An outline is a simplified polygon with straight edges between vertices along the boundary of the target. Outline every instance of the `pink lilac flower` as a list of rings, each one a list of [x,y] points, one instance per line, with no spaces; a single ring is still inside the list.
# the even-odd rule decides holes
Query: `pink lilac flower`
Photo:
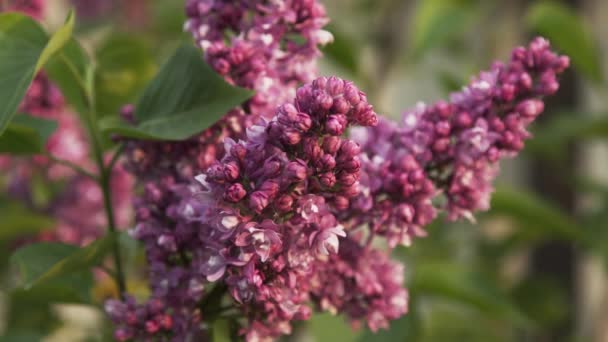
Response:
[[[351,238],[345,238],[341,243],[339,253],[331,255],[328,261],[321,261],[312,277],[311,297],[320,310],[346,315],[355,327],[365,324],[374,332],[380,329],[387,329],[390,321],[398,318],[407,313],[408,303],[408,291],[403,288],[404,280],[404,265],[398,262],[390,260],[386,253],[379,250],[363,246],[361,242]]]
[[[501,159],[514,156],[524,147],[524,141],[531,137],[527,128],[544,109],[542,98],[555,93],[559,86],[556,77],[570,65],[568,58],[554,53],[545,39],[537,38],[526,47],[515,48],[508,64],[495,63],[490,71],[483,72],[460,92],[451,95],[450,102],[441,101],[431,106],[420,104],[413,110],[404,112],[400,125],[386,121],[373,128],[353,131],[353,138],[363,146],[363,171],[361,196],[353,203],[351,216],[355,225],[369,222],[374,233],[387,236],[391,245],[403,244],[408,245],[413,237],[424,235],[424,226],[432,221],[438,210],[445,210],[450,220],[465,218],[472,220],[474,211],[488,210],[493,181],[498,173],[498,164]],[[431,202],[438,195],[444,196],[446,204],[442,205]]]
[[[375,125],[377,116],[363,94],[352,83],[334,77],[320,78],[298,90],[295,101],[280,106],[271,121],[263,121],[249,128],[246,139],[238,142],[226,138],[225,156],[197,177],[200,184],[164,184],[164,180],[146,185],[144,195],[146,202],[157,204],[138,209],[139,221],[132,234],[146,244],[153,295],[179,311],[189,308],[193,312],[200,308],[205,289],[212,283],[223,284],[237,306],[250,322],[241,332],[250,339],[274,337],[291,332],[291,320],[306,319],[310,316],[308,284],[314,271],[315,261],[338,251],[340,240],[346,234],[333,213],[337,208],[334,203],[337,198],[347,200],[356,196],[360,169],[358,144],[342,137],[343,129],[336,130],[331,123],[338,120],[345,129],[351,125]],[[166,214],[178,224],[174,229],[162,223]],[[193,332],[174,330],[177,337]],[[173,192],[161,191],[163,186],[172,186]],[[330,183],[322,181],[323,177],[334,179]],[[156,209],[167,207],[166,213]]]
[[[240,0],[188,0],[186,6],[187,21],[186,27],[193,35],[197,43],[205,52],[205,58],[216,71],[230,82],[243,87],[255,89],[257,93],[252,101],[252,109],[273,110],[275,105],[286,102],[295,95],[287,90],[292,90],[302,82],[310,82],[316,75],[316,59],[320,54],[318,47],[334,40],[330,33],[321,29],[329,22],[324,7],[315,0],[244,1]]]

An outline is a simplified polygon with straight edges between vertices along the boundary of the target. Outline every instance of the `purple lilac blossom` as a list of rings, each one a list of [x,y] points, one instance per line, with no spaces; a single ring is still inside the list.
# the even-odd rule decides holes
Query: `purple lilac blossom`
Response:
[[[225,287],[235,305],[249,321],[242,331],[249,341],[278,337],[291,331],[291,320],[309,319],[312,309],[308,306],[310,283],[317,260],[338,252],[340,241],[346,234],[333,213],[345,208],[341,201],[357,196],[360,167],[358,144],[342,137],[347,127],[354,125],[375,125],[377,116],[363,94],[350,82],[333,77],[319,79],[298,89],[295,101],[280,106],[271,120],[249,127],[246,139],[238,142],[231,139],[225,141],[226,155],[196,178],[201,184],[173,185],[174,192],[162,192],[157,185],[149,182],[144,195],[148,203],[157,203],[157,208],[167,207],[167,214],[179,224],[173,229],[161,226],[164,213],[156,213],[153,206],[139,209],[138,215],[148,217],[145,223],[140,222],[131,233],[145,243],[150,267],[150,279],[153,291],[152,300],[160,300],[177,312],[189,309],[193,318],[201,311],[204,289],[212,284]],[[196,320],[184,322],[183,317],[173,331],[176,340],[192,334],[199,334],[201,327]],[[116,333],[130,327],[120,325]]]
[[[354,225],[369,223],[373,233],[387,236],[391,246],[410,243],[413,237],[425,235],[424,226],[431,222],[439,210],[446,211],[450,220],[464,218],[474,221],[473,212],[489,209],[490,196],[493,191],[492,183],[498,173],[499,160],[515,156],[524,147],[524,141],[532,136],[526,129],[544,109],[543,97],[554,94],[558,89],[557,76],[569,66],[569,59],[551,52],[548,40],[537,38],[526,47],[515,48],[508,64],[496,62],[490,71],[483,72],[460,92],[451,95],[449,102],[440,101],[433,105],[419,104],[414,110],[406,111],[399,124],[383,120],[374,128],[353,130],[352,137],[363,146],[363,170],[361,196],[353,201],[351,217]],[[439,195],[445,198],[446,205],[438,205],[431,201]]]
[[[517,154],[529,134],[525,129],[543,109],[542,97],[558,91],[556,76],[568,66],[567,58],[553,54],[544,39],[534,40],[527,49],[517,48],[507,66],[497,63],[449,101],[430,106],[421,105],[405,114],[400,124],[377,119],[363,95],[351,84],[336,78],[320,78],[294,92],[298,83],[312,79],[319,45],[332,39],[321,27],[327,22],[324,10],[313,0],[244,1],[188,0],[186,29],[192,32],[210,65],[230,83],[256,90],[256,96],[240,108],[234,109],[217,125],[188,141],[176,143],[130,142],[129,168],[143,184],[143,194],[137,200],[137,224],[131,233],[146,244],[152,297],[145,303],[111,301],[106,309],[117,326],[117,340],[167,338],[173,341],[204,338],[217,307],[209,307],[209,298],[228,294],[230,306],[246,320],[240,332],[249,341],[267,341],[291,332],[291,321],[310,318],[313,303],[316,308],[346,315],[357,326],[365,322],[374,332],[407,312],[408,293],[403,287],[403,266],[388,259],[388,250],[375,249],[371,243],[375,236],[385,236],[390,247],[411,243],[413,237],[426,235],[424,229],[442,209],[448,212],[449,219],[471,218],[474,211],[487,209],[492,182],[497,173],[499,159]],[[341,137],[350,125],[377,126],[351,129],[352,141]],[[440,195],[446,197],[445,206],[432,201]],[[129,312],[137,312],[137,319],[125,320]],[[295,93],[295,102],[284,101]],[[304,44],[293,37],[304,37]],[[369,231],[357,230],[368,225]]]

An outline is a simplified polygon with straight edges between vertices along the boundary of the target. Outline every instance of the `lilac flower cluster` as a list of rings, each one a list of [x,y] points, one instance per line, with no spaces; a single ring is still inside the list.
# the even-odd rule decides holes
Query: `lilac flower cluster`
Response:
[[[407,313],[408,305],[408,295],[407,290],[403,288],[404,278],[404,268],[403,264],[389,259],[386,253],[369,247],[355,237],[350,236],[341,241],[339,253],[331,255],[328,261],[323,260],[318,262],[312,283],[311,297],[321,310],[328,311],[334,314],[345,314],[356,328],[364,321],[374,332],[381,328],[387,329],[390,321],[398,318]]]
[[[385,121],[371,129],[353,131],[353,138],[363,146],[362,194],[352,205],[354,224],[369,223],[373,232],[388,237],[391,245],[403,244],[408,245],[413,237],[424,235],[423,227],[432,221],[438,210],[446,210],[451,221],[462,218],[473,220],[473,211],[488,210],[493,181],[497,174],[499,159],[515,156],[523,147],[524,141],[530,137],[527,128],[545,108],[541,97],[554,94],[558,89],[557,76],[569,66],[569,59],[551,52],[549,42],[542,38],[536,38],[527,48],[521,47],[514,49],[509,64],[495,63],[490,71],[483,72],[459,93],[452,94],[449,102],[441,101],[430,107],[420,103],[414,110],[405,112],[400,125]],[[446,205],[435,204],[431,201],[440,193],[445,199]]]
[[[189,1],[185,9],[189,18],[186,28],[192,32],[202,48],[208,61],[228,82],[255,90],[256,95],[241,107],[228,112],[221,121],[199,135],[185,141],[168,143],[133,141],[127,142],[128,168],[141,183],[145,193],[136,199],[136,234],[143,240],[150,239],[152,245],[150,249],[158,248],[159,243],[167,252],[149,252],[151,283],[156,297],[170,302],[176,313],[182,308],[190,309],[193,301],[200,300],[203,292],[203,283],[208,281],[187,267],[176,267],[175,262],[166,264],[167,258],[174,259],[174,245],[189,251],[199,249],[193,236],[186,233],[176,240],[172,235],[178,232],[195,232],[202,229],[201,224],[190,217],[191,203],[198,189],[192,183],[193,179],[225,154],[224,139],[229,138],[237,139],[245,137],[246,129],[261,118],[271,116],[277,105],[295,97],[295,88],[302,82],[310,80],[316,72],[315,61],[319,54],[317,45],[326,42],[331,36],[320,28],[328,21],[323,8],[317,1],[265,1]],[[174,320],[174,331],[185,331],[192,334],[201,324],[191,316],[183,315]],[[235,37],[229,45],[219,38],[226,35]],[[304,38],[302,43],[288,40],[297,35]],[[256,195],[261,206],[264,202],[260,195]],[[188,263],[191,256],[185,256]]]
[[[516,48],[508,65],[498,63],[449,100],[430,106],[421,105],[405,113],[400,124],[378,119],[366,98],[352,83],[334,77],[317,79],[295,91],[299,82],[312,80],[319,45],[332,39],[321,27],[327,22],[323,8],[314,0],[245,1],[189,0],[185,8],[189,19],[185,24],[205,53],[207,62],[230,83],[256,90],[256,97],[227,114],[217,125],[186,141],[175,143],[129,142],[129,168],[142,183],[143,193],[136,201],[136,222],[131,234],[145,244],[152,294],[150,300],[137,305],[133,299],[108,302],[107,311],[117,326],[115,337],[120,341],[166,339],[174,341],[205,338],[212,321],[226,312],[240,316],[241,334],[249,341],[270,340],[291,332],[291,321],[309,319],[313,308],[344,314],[356,325],[367,324],[374,332],[407,312],[408,292],[403,288],[404,268],[372,243],[378,235],[386,238],[390,247],[410,244],[414,237],[426,235],[424,229],[440,211],[447,211],[449,219],[471,218],[474,211],[486,209],[500,158],[516,155],[529,135],[526,128],[543,110],[542,97],[557,92],[557,77],[568,65],[568,59],[551,52],[545,39],[536,39],[526,48]],[[352,141],[343,137],[349,127]]]
[[[154,206],[141,207],[137,214],[141,219],[132,234],[146,244],[154,300],[161,300],[177,312],[190,309],[191,316],[203,309],[205,299],[203,294],[209,283],[224,286],[250,323],[243,333],[250,339],[276,337],[290,332],[290,320],[309,318],[312,309],[305,305],[309,300],[309,286],[317,260],[338,251],[339,241],[346,234],[333,213],[348,208],[349,199],[358,195],[358,181],[360,172],[359,149],[357,144],[341,137],[349,125],[375,125],[377,116],[363,94],[352,83],[334,77],[320,78],[298,90],[295,101],[279,107],[272,119],[250,127],[245,141],[226,140],[226,155],[197,178],[202,184],[183,186],[171,183],[174,192],[163,192],[157,184],[149,183],[145,188],[146,203],[157,203],[157,208],[167,208],[165,213],[156,211]],[[181,322],[174,330],[175,337],[197,331],[194,322]],[[179,223],[174,230],[164,224],[165,214]],[[178,330],[190,326],[190,331]]]
[[[293,90],[302,82],[310,82],[316,75],[316,58],[321,55],[317,47],[331,42],[333,38],[330,33],[321,29],[329,22],[324,7],[315,0],[283,0],[275,1],[253,0],[188,0],[186,6],[187,17],[186,28],[192,33],[199,46],[205,51],[205,58],[214,69],[231,83],[257,91],[252,102],[252,112],[272,113],[276,105],[289,101],[294,95],[289,89]]]

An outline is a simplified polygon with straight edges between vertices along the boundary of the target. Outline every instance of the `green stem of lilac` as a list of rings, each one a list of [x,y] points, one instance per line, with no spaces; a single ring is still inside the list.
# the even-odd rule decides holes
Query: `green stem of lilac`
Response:
[[[90,137],[94,158],[99,171],[99,176],[98,183],[102,189],[104,208],[106,214],[108,229],[112,236],[112,251],[114,262],[115,272],[115,278],[120,296],[123,296],[126,292],[126,283],[122,265],[120,247],[116,234],[117,230],[112,202],[111,183],[111,179],[113,162],[107,167],[105,166],[103,149],[102,144],[102,137],[98,130],[96,116],[94,86],[94,68],[92,67],[88,70],[84,89],[88,110],[83,117]],[[114,161],[118,158],[113,158]]]

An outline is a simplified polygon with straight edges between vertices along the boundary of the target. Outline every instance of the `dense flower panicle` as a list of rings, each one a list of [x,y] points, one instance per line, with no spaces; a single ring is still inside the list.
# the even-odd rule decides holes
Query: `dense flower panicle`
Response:
[[[369,223],[374,232],[387,236],[392,245],[410,243],[412,237],[424,235],[423,227],[432,221],[437,210],[446,210],[450,220],[462,218],[473,220],[473,211],[488,210],[493,181],[498,173],[498,163],[502,158],[515,156],[523,147],[524,140],[530,137],[527,127],[545,108],[541,97],[554,94],[558,88],[557,76],[568,67],[569,60],[550,51],[549,43],[544,38],[536,38],[527,48],[521,47],[514,50],[509,64],[495,63],[490,71],[483,72],[459,93],[452,94],[449,102],[441,101],[431,106],[420,104],[413,110],[404,113],[400,125],[384,121],[374,128],[353,130],[353,139],[361,143],[364,153],[363,157],[362,195],[352,204],[354,224]],[[431,200],[441,193],[446,199],[446,205],[433,204]],[[366,215],[357,215],[362,210]]]
[[[352,83],[334,77],[320,78],[298,90],[295,101],[279,107],[272,119],[250,127],[245,140],[237,142],[226,138],[224,157],[197,177],[201,184],[178,185],[170,178],[160,178],[158,182],[146,184],[143,200],[149,205],[138,209],[138,224],[133,231],[134,236],[146,244],[154,298],[160,298],[181,311],[188,307],[194,312],[200,304],[206,284],[216,282],[223,283],[250,323],[242,332],[249,339],[275,337],[290,332],[290,320],[308,318],[312,310],[304,304],[309,300],[308,284],[316,261],[338,251],[340,238],[346,235],[333,213],[345,208],[343,202],[357,195],[360,166],[358,145],[340,136],[349,125],[374,125],[377,121],[376,115],[363,94]],[[166,215],[177,225],[172,229],[167,223]],[[334,121],[342,128],[335,128]],[[185,332],[174,330],[179,335]]]
[[[251,104],[267,109],[273,110],[275,105],[288,101],[294,95],[292,91],[302,82],[310,82],[316,75],[316,59],[320,54],[318,46],[326,44],[333,39],[330,33],[321,29],[329,22],[324,7],[315,0],[244,1],[220,0],[188,0],[186,6],[187,17],[186,28],[192,33],[199,46],[205,51],[205,58],[216,71],[231,83],[258,91]]]
[[[407,313],[408,303],[408,295],[407,290],[403,288],[404,278],[404,267],[401,263],[390,260],[386,254],[378,250],[364,247],[360,242],[352,238],[346,238],[341,243],[339,253],[331,255],[328,261],[323,261],[317,268],[317,272],[313,273],[311,296],[320,309],[335,314],[341,313],[346,315],[355,327],[365,323],[374,332],[380,329],[387,329],[390,321],[398,318]]]
[[[148,301],[144,304],[137,304],[133,297],[128,296],[125,301],[113,300],[108,300],[105,304],[105,309],[113,323],[119,327],[115,330],[114,337],[117,341],[151,341],[160,336],[167,335],[174,326],[174,317],[179,313],[170,313],[162,301],[154,299]]]

